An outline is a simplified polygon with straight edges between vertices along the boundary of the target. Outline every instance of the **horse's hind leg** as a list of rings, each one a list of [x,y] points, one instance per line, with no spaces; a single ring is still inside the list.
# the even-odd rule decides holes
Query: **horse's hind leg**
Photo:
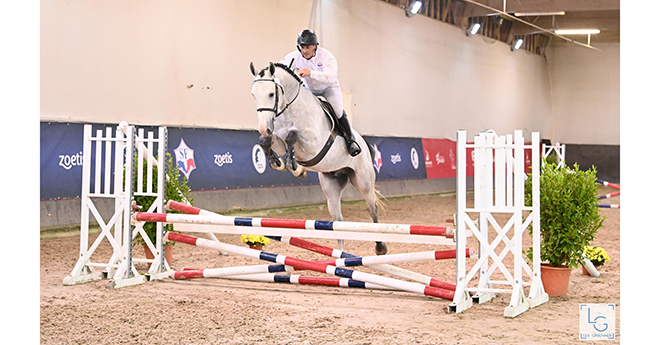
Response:
[[[378,211],[377,198],[374,190],[373,192],[367,194],[367,196],[363,195],[367,203],[368,210],[371,216],[374,223],[378,223]],[[377,255],[382,255],[387,254],[388,249],[385,243],[376,241],[375,251]]]
[[[327,199],[328,210],[333,221],[342,221],[343,217],[341,211],[341,197],[343,192],[347,185],[348,179],[347,175],[342,173],[319,173],[319,179],[320,185]],[[344,240],[337,240],[339,249],[343,250]]]
[[[375,178],[370,176],[368,172],[364,174],[359,174],[355,172],[352,172],[349,177],[354,187],[359,191],[366,202],[369,213],[374,223],[378,223],[378,200],[375,191]],[[385,243],[376,241],[375,251],[377,255],[383,255],[387,253],[388,249]]]

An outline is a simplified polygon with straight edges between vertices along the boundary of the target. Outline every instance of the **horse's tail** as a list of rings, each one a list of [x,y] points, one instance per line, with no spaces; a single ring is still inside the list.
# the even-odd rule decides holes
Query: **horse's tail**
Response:
[[[363,137],[364,140],[368,148],[370,153],[372,163],[374,161],[376,152],[375,149],[371,143],[370,143]]]
[[[376,196],[376,204],[379,210],[385,211],[385,203],[382,201],[387,199],[385,197],[374,185],[374,189]],[[368,147],[370,154],[372,164],[375,158],[376,154],[376,153],[375,149],[372,144],[367,141],[363,136],[364,141]]]
[[[374,185],[374,189],[376,197],[376,203],[378,210],[383,212],[383,214],[386,214],[385,207],[386,204],[382,201],[387,199],[386,198]],[[382,198],[383,200],[380,199]]]

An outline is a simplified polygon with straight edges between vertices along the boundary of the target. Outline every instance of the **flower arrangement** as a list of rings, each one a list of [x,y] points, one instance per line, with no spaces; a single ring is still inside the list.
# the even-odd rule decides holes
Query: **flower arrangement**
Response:
[[[591,261],[593,265],[597,267],[602,265],[605,263],[610,261],[610,257],[603,248],[591,246],[584,246],[584,253],[589,260]]]
[[[270,239],[266,237],[259,235],[248,235],[244,234],[240,236],[241,240],[241,241],[251,247],[256,246],[262,246],[270,244]]]

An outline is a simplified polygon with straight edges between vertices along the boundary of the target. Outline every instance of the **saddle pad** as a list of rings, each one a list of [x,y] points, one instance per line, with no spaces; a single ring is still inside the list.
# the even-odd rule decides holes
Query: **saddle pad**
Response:
[[[331,104],[323,98],[319,96],[316,97],[320,100],[321,107],[324,112],[329,118],[331,122],[334,129],[340,128],[338,122],[336,115]]]

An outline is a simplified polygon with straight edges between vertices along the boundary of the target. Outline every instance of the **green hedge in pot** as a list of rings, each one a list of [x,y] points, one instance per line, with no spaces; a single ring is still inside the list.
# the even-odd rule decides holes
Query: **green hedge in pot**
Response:
[[[181,178],[178,168],[173,162],[171,154],[167,152],[166,156],[165,167],[166,176],[165,183],[165,198],[164,202],[171,200],[179,202],[187,202],[193,205],[193,200],[190,196],[190,189],[188,185],[185,176]],[[141,212],[146,212],[148,207],[154,202],[155,198],[152,196],[134,195],[134,199],[138,206],[142,206]],[[143,228],[153,244],[155,244],[156,238],[156,223],[150,222],[145,222]],[[152,186],[153,190],[157,190],[157,166],[152,166],[153,172]],[[145,159],[143,163],[143,176],[147,177],[147,163]],[[146,244],[141,236],[137,236],[136,244]],[[173,231],[172,224],[164,225],[165,231]],[[137,173],[134,173],[134,190],[137,190]],[[143,178],[143,190],[147,191],[147,183],[146,178]],[[135,168],[137,171],[137,156],[135,159]],[[170,211],[170,213],[179,213],[181,212]]]
[[[571,268],[577,268],[582,261],[583,250],[594,238],[598,230],[603,225],[604,217],[600,216],[597,198],[596,168],[592,166],[591,170],[581,171],[577,163],[572,167],[559,168],[553,163],[547,163],[541,168],[540,181],[540,235],[541,239],[540,252],[540,259],[554,267],[565,265]],[[526,195],[527,205],[531,205],[531,175],[526,182]],[[532,260],[532,247],[527,252],[528,259]],[[530,226],[530,235],[532,235],[532,230]]]

